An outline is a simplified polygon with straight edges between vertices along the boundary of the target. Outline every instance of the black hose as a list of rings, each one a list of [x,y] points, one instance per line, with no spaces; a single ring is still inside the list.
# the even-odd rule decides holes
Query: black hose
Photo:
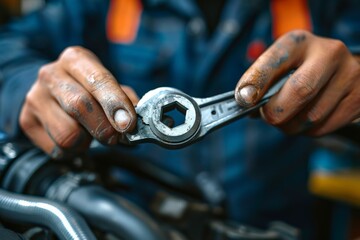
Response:
[[[12,231],[11,230],[0,227],[0,239],[13,240],[25,240],[25,238],[19,234]]]
[[[122,239],[131,240],[164,240],[168,239],[154,221],[138,208],[118,195],[113,194],[98,186],[93,186],[83,186],[73,190],[67,199],[66,203],[85,217],[90,224],[95,226],[104,231],[110,232]]]
[[[96,239],[85,221],[75,212],[61,204],[42,198],[11,193],[4,190],[0,189],[0,218],[7,220],[13,220],[17,222],[37,224],[50,228],[55,233],[59,239],[66,240],[70,239],[73,240],[91,240]]]

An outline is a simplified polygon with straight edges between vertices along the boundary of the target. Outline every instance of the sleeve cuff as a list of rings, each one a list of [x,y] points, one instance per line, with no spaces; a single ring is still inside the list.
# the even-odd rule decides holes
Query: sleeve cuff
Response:
[[[2,77],[4,79],[0,79],[0,131],[7,135],[8,138],[14,138],[19,137],[22,133],[18,122],[20,111],[27,93],[37,78],[38,72],[41,66],[47,62],[38,60],[38,61],[30,63],[23,64],[19,67],[13,68],[4,72],[0,72],[0,78]]]

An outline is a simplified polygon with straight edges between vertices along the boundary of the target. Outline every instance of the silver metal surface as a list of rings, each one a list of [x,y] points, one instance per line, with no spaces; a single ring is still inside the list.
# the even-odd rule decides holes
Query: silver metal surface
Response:
[[[262,99],[256,105],[249,107],[242,107],[236,102],[233,91],[228,92],[207,98],[193,98],[176,89],[167,87],[158,88],[150,91],[144,95],[137,105],[136,110],[138,117],[137,128],[134,132],[127,134],[120,139],[120,143],[133,144],[148,142],[155,143],[167,148],[180,148],[188,145],[200,139],[210,132],[244,116],[254,110],[259,108],[267,102],[275,94],[279,91],[290,75],[286,75],[271,87]],[[176,126],[172,126],[166,121],[167,113],[174,110],[179,112],[184,115],[184,121]]]
[[[158,101],[153,106],[150,127],[154,134],[161,139],[171,142],[180,142],[185,140],[189,138],[195,134],[199,128],[199,125],[201,120],[201,116],[195,102],[188,96],[179,93],[173,92],[167,92],[162,95],[158,96]],[[185,113],[185,118],[184,123],[174,127],[170,127],[165,124],[162,120],[165,113],[164,110],[168,106],[172,106],[176,107],[183,108]]]

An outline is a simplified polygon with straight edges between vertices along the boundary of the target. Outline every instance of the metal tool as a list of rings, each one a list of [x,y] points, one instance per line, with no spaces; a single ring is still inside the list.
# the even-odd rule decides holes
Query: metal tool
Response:
[[[252,107],[241,107],[236,101],[234,97],[234,91],[228,92],[207,98],[195,98],[191,97],[179,90],[174,88],[164,87],[158,88],[150,91],[143,96],[137,105],[136,110],[138,117],[137,128],[134,132],[123,135],[119,142],[131,145],[148,142],[152,142],[167,148],[182,148],[200,139],[210,132],[231,122],[244,116],[254,110],[259,108],[269,101],[270,97],[279,91],[290,75],[287,75],[274,84],[260,101]],[[183,117],[183,121],[176,126],[172,124],[174,120],[168,114],[176,110]]]

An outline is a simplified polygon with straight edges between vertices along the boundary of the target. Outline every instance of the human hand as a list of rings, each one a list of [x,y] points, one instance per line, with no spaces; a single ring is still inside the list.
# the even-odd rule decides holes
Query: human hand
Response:
[[[251,106],[261,99],[269,87],[283,75],[295,69],[293,73],[279,92],[271,98],[269,102],[261,108],[260,113],[266,122],[277,127],[290,134],[305,133],[312,136],[318,136],[329,133],[356,120],[360,117],[360,65],[357,58],[352,55],[341,41],[319,37],[305,31],[299,30],[287,33],[276,41],[266,52],[262,54],[240,79],[235,89],[235,98],[241,106]]]
[[[24,133],[39,147],[54,158],[62,158],[69,155],[79,154],[88,148],[93,138],[103,143],[112,145],[117,143],[119,135],[133,130],[136,125],[136,115],[133,105],[137,103],[138,97],[131,88],[120,85],[109,71],[104,67],[93,53],[81,47],[68,47],[61,55],[58,60],[42,67],[39,71],[37,79],[28,93],[22,108],[19,121]]]

